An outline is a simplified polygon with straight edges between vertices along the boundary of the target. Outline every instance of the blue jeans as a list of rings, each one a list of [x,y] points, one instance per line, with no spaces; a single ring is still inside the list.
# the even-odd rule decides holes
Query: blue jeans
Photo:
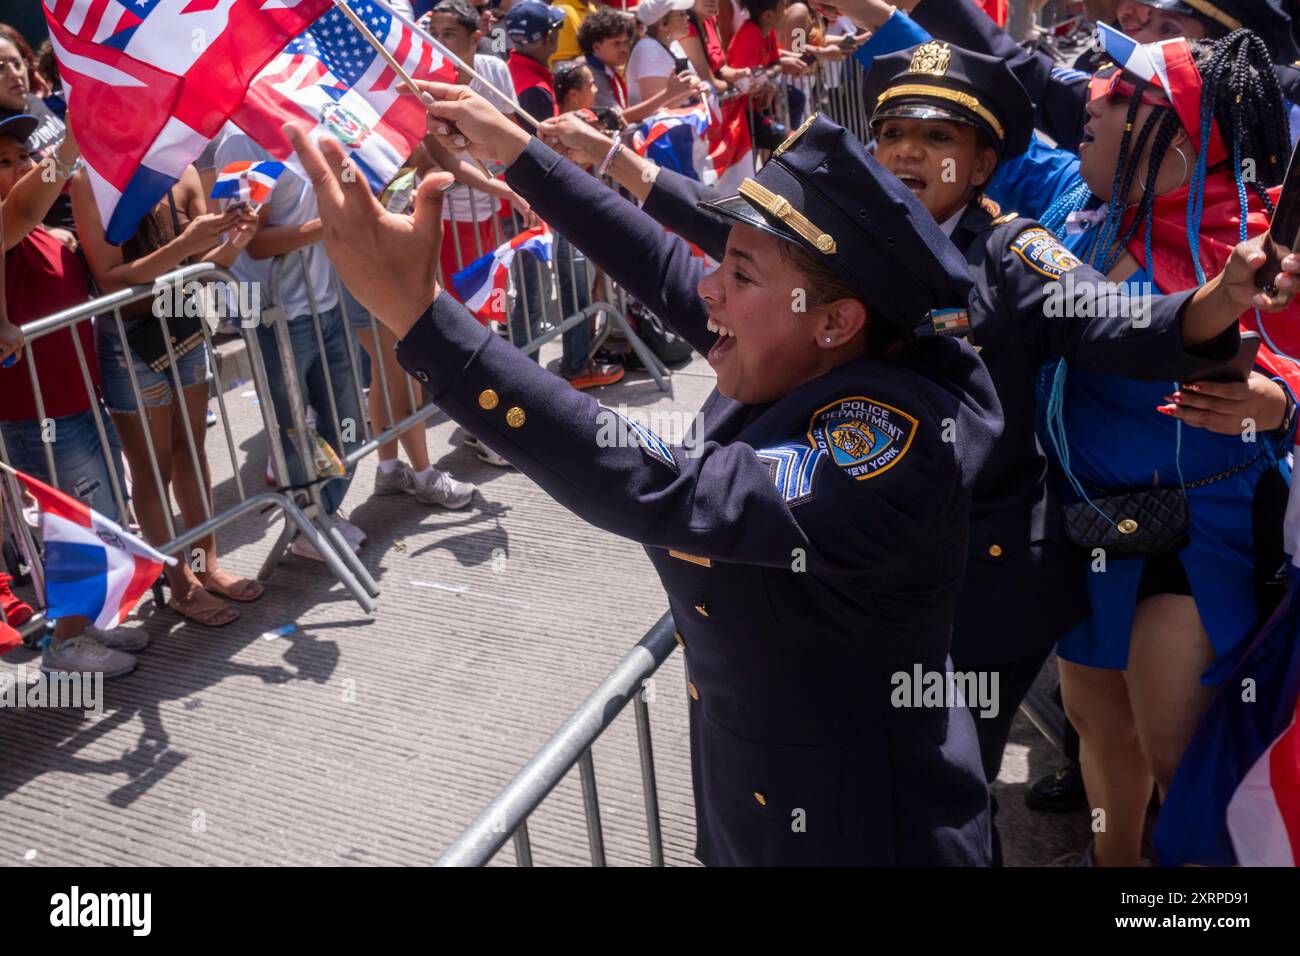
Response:
[[[540,335],[543,318],[553,326],[590,305],[590,278],[586,256],[556,233],[554,240],[554,252],[559,282],[559,302],[552,301],[550,294],[552,283],[550,269],[530,254],[524,253],[516,257],[516,276],[522,279],[517,286],[523,293],[516,295],[510,318],[511,339],[521,347]],[[576,374],[586,366],[590,344],[590,333],[585,320],[562,334],[561,372],[565,374]],[[516,234],[512,218],[504,230],[508,238]],[[538,361],[537,351],[529,356]]]
[[[106,456],[90,409],[83,412],[51,419],[49,431],[43,429],[41,420],[7,421],[0,422],[9,462],[13,467],[70,495],[110,520],[121,521],[116,504],[108,462],[112,460],[124,497],[128,491],[121,464],[120,442],[109,416],[101,410],[101,418],[109,444]],[[58,480],[52,483],[45,456],[46,438],[52,451]]]
[[[288,328],[298,385],[307,404],[316,410],[316,431],[343,457],[364,443],[364,422],[353,379],[346,336],[350,333],[343,320],[341,309],[336,306],[320,315],[321,334],[325,352],[321,356],[310,315],[289,321]],[[307,483],[306,471],[289,432],[294,423],[287,389],[283,385],[285,374],[281,361],[274,328],[259,324],[257,332],[271,391],[271,395],[292,484],[298,486]],[[328,514],[336,513],[354,476],[350,470],[347,475],[327,481],[321,489],[322,501]],[[325,384],[327,367],[342,433],[331,418],[330,392]]]

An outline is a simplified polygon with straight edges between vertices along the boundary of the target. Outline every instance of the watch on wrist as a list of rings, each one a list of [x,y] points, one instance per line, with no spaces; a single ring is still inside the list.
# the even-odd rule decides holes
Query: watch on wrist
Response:
[[[71,179],[74,175],[85,167],[85,163],[83,158],[79,156],[70,164],[63,163],[58,157],[56,153],[51,153],[50,156],[54,165],[57,179],[65,181]]]

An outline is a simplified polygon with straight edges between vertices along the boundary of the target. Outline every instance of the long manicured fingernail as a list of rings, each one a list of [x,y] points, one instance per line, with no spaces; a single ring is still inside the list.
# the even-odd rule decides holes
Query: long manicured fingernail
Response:
[[[1163,400],[1167,403],[1173,403],[1179,401],[1177,394],[1164,396]]]
[[[1176,406],[1157,406],[1157,411],[1164,415],[1172,417],[1176,416]]]
[[[439,135],[447,135],[449,129],[444,125],[440,125],[435,128],[435,133]]]
[[[1200,385],[1193,383],[1181,386],[1186,390],[1193,392],[1198,392],[1202,391],[1202,387]]]
[[[463,146],[467,145],[467,140],[462,136],[457,136],[452,139],[453,144],[459,146]]]

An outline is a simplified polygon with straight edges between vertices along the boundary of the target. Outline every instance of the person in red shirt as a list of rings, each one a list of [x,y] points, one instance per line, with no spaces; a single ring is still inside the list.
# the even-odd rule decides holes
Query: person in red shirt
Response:
[[[556,100],[549,60],[557,48],[559,30],[566,18],[563,12],[537,0],[524,0],[513,5],[505,17],[506,32],[514,46],[507,61],[518,101],[525,111],[539,121],[558,115]]]
[[[681,45],[698,74],[711,82],[717,92],[721,93],[753,73],[749,68],[738,69],[728,63],[718,24],[719,0],[696,0],[695,6],[688,13],[688,31],[686,37],[680,40]]]
[[[91,286],[81,260],[40,223],[76,171],[79,152],[70,129],[45,169],[38,170],[24,143],[39,120],[22,114],[0,120],[0,218],[5,254],[5,316],[0,317],[0,430],[9,464],[21,471],[51,484],[113,521],[120,519],[113,484],[125,490],[112,422],[100,405],[98,364],[91,321],[80,322],[74,333],[66,329],[24,344],[21,326],[67,308],[83,305],[91,297]],[[97,632],[87,636],[85,618],[59,618],[40,665],[45,673],[98,672],[109,678],[130,672],[137,663],[130,650],[141,650],[149,641],[140,631]],[[32,366],[42,399],[39,407],[32,386]],[[49,474],[46,452],[52,456],[57,476]],[[109,448],[102,447],[100,425],[109,440]],[[17,359],[9,368],[2,365],[12,354]]]

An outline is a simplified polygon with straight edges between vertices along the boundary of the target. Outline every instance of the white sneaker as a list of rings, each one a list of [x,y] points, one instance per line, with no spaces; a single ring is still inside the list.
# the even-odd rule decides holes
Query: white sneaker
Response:
[[[415,494],[414,487],[414,480],[415,474],[409,464],[399,461],[397,467],[389,471],[377,468],[374,493],[377,496],[383,496],[401,494]]]
[[[475,485],[456,480],[447,472],[433,468],[432,473],[423,478],[416,474],[412,475],[413,488],[411,492],[421,503],[441,506],[451,510],[461,509],[469,504],[475,492]]]
[[[105,631],[87,625],[85,635],[104,647],[115,650],[136,653],[145,650],[150,644],[150,637],[141,628],[131,629],[120,627]]]
[[[355,552],[367,543],[368,538],[365,532],[342,516],[341,511],[333,516],[333,520],[347,542]]]
[[[63,641],[56,649],[52,645],[43,652],[41,663],[41,671],[46,674],[75,673],[90,674],[101,673],[106,680],[130,673],[137,665],[136,657],[128,653],[103,646],[86,634]]]

